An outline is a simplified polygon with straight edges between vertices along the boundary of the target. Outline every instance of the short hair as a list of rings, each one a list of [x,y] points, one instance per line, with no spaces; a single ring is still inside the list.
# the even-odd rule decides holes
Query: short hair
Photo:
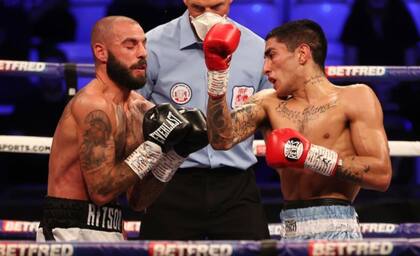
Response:
[[[126,21],[130,22],[134,24],[138,24],[138,22],[128,17],[122,16],[107,16],[103,18],[102,18],[96,22],[92,30],[91,35],[91,47],[93,48],[94,44],[97,42],[105,42],[108,38],[113,36],[113,26],[118,22],[122,21]]]
[[[320,25],[313,21],[308,19],[302,19],[288,22],[280,26],[275,28],[268,33],[265,40],[272,38],[276,38],[278,42],[284,43],[289,51],[294,51],[297,47],[303,43],[308,44],[311,50],[312,55],[315,63],[324,71],[325,66],[325,62],[327,51],[327,41],[323,30]]]

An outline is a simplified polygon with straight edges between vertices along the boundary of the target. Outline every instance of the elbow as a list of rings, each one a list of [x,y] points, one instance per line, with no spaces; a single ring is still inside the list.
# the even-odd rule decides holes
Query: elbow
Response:
[[[211,145],[213,149],[218,150],[228,150],[232,148],[233,147],[233,143],[223,142],[210,142],[210,146]]]
[[[213,149],[218,150],[223,150],[223,151],[231,149],[231,146],[225,145],[219,145],[221,144],[214,145],[212,144]]]
[[[100,189],[96,191],[89,190],[89,198],[94,204],[98,206],[102,206],[116,199],[118,195],[114,193],[101,193],[97,191],[101,191]]]
[[[388,189],[391,183],[392,175],[391,167],[385,169],[387,170],[381,175],[380,176],[375,178],[374,181],[374,189],[381,192],[386,192]]]
[[[90,199],[95,205],[100,206],[102,206],[110,202],[113,198],[110,198],[107,196],[96,194],[92,194],[90,195]]]
[[[374,185],[373,183],[372,189],[380,192],[386,192],[388,190],[390,183],[391,182],[386,182],[388,181],[382,179],[378,179],[375,183]]]
[[[140,212],[144,210],[146,207],[146,206],[138,202],[134,202],[129,200],[128,203],[129,207],[134,211]]]
[[[219,135],[215,135],[210,133],[208,137],[209,141],[209,143],[213,149],[218,150],[228,150],[230,149],[235,145],[234,140],[232,136]]]
[[[392,176],[390,175],[383,175],[385,176],[380,179],[379,178],[378,186],[377,190],[381,192],[386,192],[388,189],[390,185]]]
[[[138,198],[132,195],[128,194],[127,195],[128,206],[134,211],[140,212],[144,210],[146,207],[146,205]]]

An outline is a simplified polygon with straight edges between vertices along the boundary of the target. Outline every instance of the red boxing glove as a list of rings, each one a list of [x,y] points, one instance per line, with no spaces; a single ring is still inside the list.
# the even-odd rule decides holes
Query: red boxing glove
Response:
[[[203,43],[205,62],[208,69],[208,94],[214,98],[219,98],[224,95],[227,87],[228,79],[228,70],[233,52],[237,49],[240,39],[241,32],[233,23],[217,23],[207,33]]]
[[[328,176],[334,175],[340,161],[337,152],[318,145],[312,144],[302,135],[298,132],[289,128],[285,128],[283,129],[275,129],[268,137],[266,143],[266,159],[269,166],[277,168],[289,167],[309,169],[320,174]]]

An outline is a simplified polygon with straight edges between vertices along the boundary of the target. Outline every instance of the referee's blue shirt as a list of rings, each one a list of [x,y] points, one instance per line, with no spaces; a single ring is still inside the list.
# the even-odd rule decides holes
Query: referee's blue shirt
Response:
[[[151,30],[146,34],[148,55],[147,80],[145,87],[140,90],[141,94],[155,103],[169,102],[175,106],[184,107],[195,107],[201,109],[206,115],[208,98],[207,89],[207,72],[201,42],[197,40],[190,24],[188,10],[183,15],[165,24],[159,26]],[[272,88],[265,75],[263,75],[264,51],[265,44],[264,40],[245,27],[234,22],[241,31],[241,37],[239,47],[234,53],[231,61],[227,94],[228,105],[231,109],[235,105],[239,105],[257,91],[267,88]],[[221,151],[215,150],[209,145],[201,150],[191,154],[181,167],[186,168],[191,167],[214,168],[229,166],[245,170],[258,161],[252,151],[253,136],[227,151]]]

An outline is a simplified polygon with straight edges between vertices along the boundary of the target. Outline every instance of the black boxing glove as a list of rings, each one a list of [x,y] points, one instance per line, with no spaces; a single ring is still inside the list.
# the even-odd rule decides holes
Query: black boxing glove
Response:
[[[208,145],[209,141],[208,140],[206,119],[205,115],[197,108],[188,109],[182,108],[178,110],[182,115],[184,117],[188,120],[191,125],[191,129],[185,137],[178,143],[174,145],[174,151],[179,155],[185,158],[190,154]]]
[[[178,111],[187,119],[191,126],[191,128],[185,137],[178,143],[173,146],[173,150],[171,150],[165,154],[160,158],[156,168],[153,169],[152,172],[160,181],[164,182],[168,182],[173,176],[176,171],[190,153],[194,152],[208,145],[206,118],[200,110],[196,109],[185,109],[183,108]]]
[[[173,146],[181,141],[190,130],[191,126],[186,118],[180,113],[172,105],[167,103],[157,105],[146,112],[144,116],[143,125],[143,135],[145,140],[155,143],[161,147],[163,152],[168,152]]]

